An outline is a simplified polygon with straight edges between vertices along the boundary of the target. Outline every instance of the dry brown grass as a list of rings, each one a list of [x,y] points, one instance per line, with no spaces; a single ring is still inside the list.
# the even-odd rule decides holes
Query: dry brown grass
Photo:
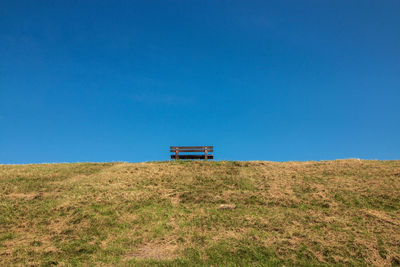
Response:
[[[400,264],[400,161],[337,160],[320,162],[185,162],[121,163],[96,164],[92,163],[23,165],[12,166],[0,165],[0,265],[49,265],[56,263],[63,265],[90,263],[108,265],[142,264],[185,265],[202,264],[211,265],[236,264],[240,265],[253,264],[294,264],[298,265],[339,264],[387,266]],[[221,205],[233,205],[231,209],[220,209]]]

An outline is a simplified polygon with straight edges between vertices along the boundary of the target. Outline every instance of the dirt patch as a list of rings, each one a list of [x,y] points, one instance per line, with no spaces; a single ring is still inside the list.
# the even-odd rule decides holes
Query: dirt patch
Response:
[[[176,257],[177,253],[177,245],[175,244],[168,243],[166,244],[147,244],[144,246],[137,249],[137,250],[126,255],[125,260],[140,259],[154,259],[159,260],[172,259]]]

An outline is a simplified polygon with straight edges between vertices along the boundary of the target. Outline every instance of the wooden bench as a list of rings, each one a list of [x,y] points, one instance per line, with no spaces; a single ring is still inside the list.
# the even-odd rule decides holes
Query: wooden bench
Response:
[[[203,159],[207,160],[209,159],[213,159],[213,155],[208,153],[213,153],[213,146],[171,146],[169,151],[175,154],[171,154],[171,159],[179,160],[180,159]],[[202,153],[200,154],[185,154],[187,153],[192,153],[190,152]],[[184,154],[180,154],[180,153],[184,153]]]

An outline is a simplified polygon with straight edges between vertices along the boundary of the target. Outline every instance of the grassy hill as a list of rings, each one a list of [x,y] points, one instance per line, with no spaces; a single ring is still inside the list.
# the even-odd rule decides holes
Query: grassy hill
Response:
[[[93,163],[22,165],[0,165],[0,266],[15,265],[86,265],[90,264],[103,265],[263,265],[372,265],[381,266],[400,265],[400,161],[337,160],[320,162],[203,162]]]

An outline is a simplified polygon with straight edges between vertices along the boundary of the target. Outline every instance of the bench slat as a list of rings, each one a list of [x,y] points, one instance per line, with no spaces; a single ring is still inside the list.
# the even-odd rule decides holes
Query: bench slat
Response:
[[[205,148],[209,149],[210,148],[214,148],[214,146],[171,146],[170,149],[176,149],[174,148],[181,149],[193,149],[200,148],[204,149]]]
[[[181,150],[183,149],[178,149],[178,153],[194,152],[205,152],[206,150],[204,149],[189,149]],[[208,152],[214,152],[214,150],[212,149],[207,149],[207,153]],[[168,152],[173,152],[177,151],[174,149],[172,149]]]

